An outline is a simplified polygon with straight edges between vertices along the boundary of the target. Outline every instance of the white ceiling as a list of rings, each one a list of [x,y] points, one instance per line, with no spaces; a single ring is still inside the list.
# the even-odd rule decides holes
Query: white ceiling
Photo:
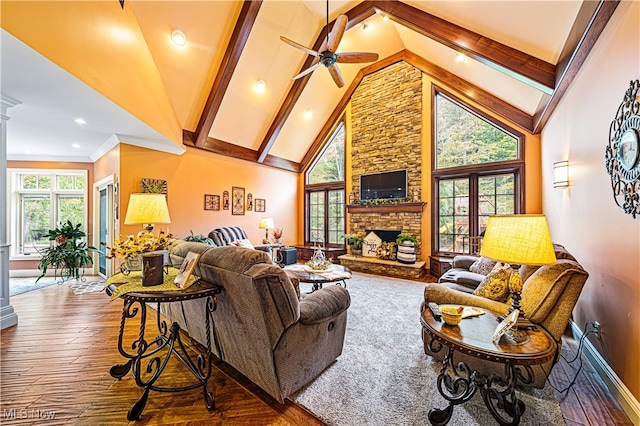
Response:
[[[2,95],[20,103],[7,110],[7,157],[11,160],[42,160],[84,162],[93,162],[119,142],[123,142],[178,154],[185,151],[150,127],[2,29],[0,38],[1,56],[1,81]],[[79,124],[74,121],[80,118],[87,124]]]
[[[179,154],[184,150],[179,141],[171,140],[120,106],[124,104],[120,99],[109,99],[91,88],[92,75],[75,77],[55,64],[58,57],[47,59],[3,29],[1,33],[1,93],[22,103],[6,111],[9,117],[7,153],[9,159],[28,160],[93,161],[119,141]],[[280,41],[280,34],[311,48],[325,23],[325,2],[313,0],[264,0],[209,133],[212,138],[254,150],[258,149],[292,85],[291,77],[299,73],[306,55]],[[126,0],[124,13],[132,13],[160,76],[182,129],[193,131],[215,78],[238,13],[238,1],[163,2]],[[579,0],[549,1],[464,0],[454,1],[419,1],[405,0],[407,4],[555,65],[583,1]],[[407,49],[530,115],[535,113],[543,94],[539,90],[472,59],[459,63],[453,50],[379,14],[368,19],[369,29],[365,32],[359,24],[346,32],[338,51],[378,52],[381,59]],[[337,88],[326,70],[320,67],[313,74],[279,133],[269,154],[294,162],[300,161],[361,68],[369,64],[340,64],[346,84],[342,89]],[[165,43],[170,31],[178,27],[185,32],[189,42],[181,53]],[[360,1],[330,1],[330,20],[358,5]],[[39,40],[26,29],[14,28],[12,33],[38,47]],[[266,80],[266,91],[260,96],[252,88],[258,79]],[[87,16],[83,31],[98,31],[99,25],[88,25],[98,16]],[[314,118],[305,121],[302,114],[310,108]],[[51,22],[52,28],[66,28],[63,22]],[[78,125],[73,121],[82,117],[88,124]],[[48,7],[56,1],[41,3]],[[40,26],[48,24],[43,16]]]

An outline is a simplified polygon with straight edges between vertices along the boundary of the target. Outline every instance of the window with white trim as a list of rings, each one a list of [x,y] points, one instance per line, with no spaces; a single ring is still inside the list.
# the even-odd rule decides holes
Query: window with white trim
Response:
[[[48,239],[48,231],[69,220],[74,224],[81,223],[85,232],[87,232],[88,203],[87,180],[87,170],[17,169],[8,169],[10,188],[10,230],[11,256],[39,256],[39,251],[50,246],[51,242]]]

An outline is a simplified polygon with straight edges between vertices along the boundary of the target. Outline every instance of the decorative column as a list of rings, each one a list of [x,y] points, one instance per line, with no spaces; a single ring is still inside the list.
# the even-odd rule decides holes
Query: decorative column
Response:
[[[8,241],[7,219],[8,209],[0,209],[0,329],[4,329],[12,326],[18,324],[18,317],[10,303],[9,274],[9,267],[10,245]],[[0,173],[3,177],[0,187],[0,199],[6,206],[7,194],[7,187],[6,183],[7,169],[7,122],[9,118],[7,115],[7,109],[22,103],[14,99],[1,95],[0,111],[1,126],[0,133]]]

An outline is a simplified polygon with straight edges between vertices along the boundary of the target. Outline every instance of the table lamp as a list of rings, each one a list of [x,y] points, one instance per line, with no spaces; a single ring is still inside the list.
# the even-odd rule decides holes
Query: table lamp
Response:
[[[512,300],[512,305],[508,312],[519,311],[518,322],[508,333],[516,343],[523,343],[528,340],[528,335],[518,329],[518,323],[522,326],[528,322],[524,317],[525,313],[521,309],[520,304],[523,282],[519,272],[520,265],[544,265],[556,263],[556,258],[547,222],[545,215],[512,215],[508,216],[489,216],[480,254],[483,256],[506,264],[510,264],[512,271],[509,281],[509,288]]]
[[[143,224],[143,228],[149,232],[153,230],[155,223],[170,223],[170,218],[165,194],[147,193],[132,193],[130,196],[124,223],[128,225],[133,224]]]
[[[265,229],[265,239],[268,240],[268,229],[272,229],[275,228],[273,218],[261,218],[260,221],[259,225],[259,229]]]

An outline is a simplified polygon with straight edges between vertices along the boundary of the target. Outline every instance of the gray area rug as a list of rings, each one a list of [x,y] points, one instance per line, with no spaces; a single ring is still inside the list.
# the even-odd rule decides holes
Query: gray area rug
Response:
[[[36,282],[37,277],[26,277],[24,278],[10,278],[9,282],[10,296],[14,296],[38,289],[43,288],[59,283],[61,281],[57,281],[52,277],[43,277],[40,281]]]
[[[432,407],[445,408],[447,403],[437,390],[436,379],[441,365],[424,354],[421,338],[420,305],[423,299],[424,283],[357,273],[346,283],[352,299],[349,311],[343,354],[313,382],[289,398],[297,404],[304,407],[326,423],[336,426],[429,425],[427,414]],[[543,390],[535,389],[517,392],[519,397],[525,402],[526,407],[520,425],[566,425],[552,389],[547,385]],[[454,408],[450,425],[492,425],[497,423],[487,410],[478,391],[470,401]],[[301,291],[310,291],[303,283]]]

